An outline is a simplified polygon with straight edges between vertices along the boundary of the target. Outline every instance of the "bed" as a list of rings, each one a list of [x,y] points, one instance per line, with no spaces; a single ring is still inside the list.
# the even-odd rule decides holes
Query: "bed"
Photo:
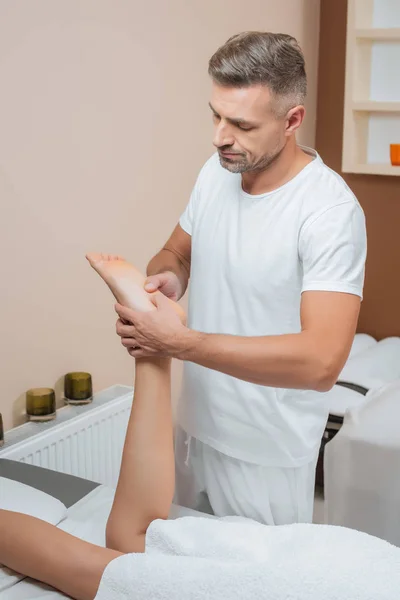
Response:
[[[106,486],[77,477],[22,463],[4,459],[0,459],[0,476],[18,482],[45,493],[63,503],[67,509],[67,517],[57,526],[60,528],[87,541],[104,546],[105,542],[105,525],[112,505],[114,490]],[[66,597],[63,593],[56,592],[54,589],[27,578],[0,592],[0,600],[59,600]],[[171,510],[170,518],[187,515],[197,516],[201,514],[194,511],[173,506]]]
[[[324,456],[326,444],[334,439],[343,424],[346,413],[359,410],[366,402],[368,394],[400,379],[400,337],[390,337],[377,341],[372,336],[365,334],[356,334],[349,357],[343,369],[335,386],[329,391],[324,393],[323,397],[329,409],[329,415],[320,449],[320,454],[317,467],[316,481],[319,486],[324,487]]]
[[[136,600],[153,598],[168,599],[185,597],[207,599],[211,597],[222,599],[230,598],[238,600],[249,597],[260,598],[273,597],[277,600],[286,600],[290,597],[305,600],[333,600],[350,597],[365,600],[392,600],[397,597],[400,586],[400,550],[377,538],[346,528],[307,524],[267,528],[256,522],[232,517],[217,520],[218,535],[212,518],[179,519],[175,524],[160,520],[154,521],[148,533],[146,554],[127,554],[110,563],[102,580],[98,595],[99,600],[132,600],[134,590]],[[33,483],[25,492],[30,499],[38,493],[41,500],[30,504],[47,513],[46,503],[61,506],[59,528],[95,544],[104,544],[105,525],[113,499],[114,491],[106,486],[32,466],[0,460],[0,482],[4,490]],[[46,586],[27,578],[13,582],[0,593],[0,600],[60,600],[66,596]],[[184,516],[209,516],[174,506],[169,518]],[[23,504],[20,493],[8,494],[8,504],[13,503],[14,510],[19,510],[18,497]],[[0,505],[7,509],[7,494],[0,494]]]

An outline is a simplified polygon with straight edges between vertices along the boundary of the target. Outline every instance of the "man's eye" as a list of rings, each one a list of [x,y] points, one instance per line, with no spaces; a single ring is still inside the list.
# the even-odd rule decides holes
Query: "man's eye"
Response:
[[[250,126],[248,126],[237,124],[237,127],[242,130],[245,131],[250,131],[254,128]]]
[[[213,120],[217,120],[218,121],[220,120],[220,116],[216,114],[213,114]]]

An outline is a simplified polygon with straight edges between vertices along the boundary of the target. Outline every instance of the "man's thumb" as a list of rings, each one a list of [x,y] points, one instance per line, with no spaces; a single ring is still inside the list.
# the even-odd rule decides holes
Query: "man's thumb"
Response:
[[[161,276],[159,275],[155,275],[147,278],[145,281],[144,287],[147,292],[153,292],[157,290],[163,284],[163,280]]]

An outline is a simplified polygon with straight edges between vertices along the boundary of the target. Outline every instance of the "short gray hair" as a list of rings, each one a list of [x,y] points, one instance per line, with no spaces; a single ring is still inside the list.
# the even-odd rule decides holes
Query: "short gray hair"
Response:
[[[289,35],[278,33],[250,31],[241,33],[232,37],[216,51],[209,61],[208,73],[217,84],[228,87],[249,87],[253,85],[263,85],[267,87],[279,103],[283,102],[284,106],[277,107],[280,113],[283,108],[287,110],[292,106],[303,104],[307,91],[307,80],[303,53],[296,39]]]

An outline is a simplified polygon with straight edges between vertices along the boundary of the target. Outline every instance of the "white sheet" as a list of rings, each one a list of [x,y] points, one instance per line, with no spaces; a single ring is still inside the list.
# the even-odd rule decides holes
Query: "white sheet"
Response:
[[[332,389],[324,393],[324,395],[327,400],[327,404],[329,408],[329,414],[343,418],[347,410],[361,406],[366,400],[366,396],[353,390],[336,384]]]
[[[346,416],[341,430],[325,447],[324,471],[325,475],[325,521],[331,524],[349,527],[375,535],[400,547],[400,380],[379,389],[367,394],[366,401],[360,408],[351,410]]]

